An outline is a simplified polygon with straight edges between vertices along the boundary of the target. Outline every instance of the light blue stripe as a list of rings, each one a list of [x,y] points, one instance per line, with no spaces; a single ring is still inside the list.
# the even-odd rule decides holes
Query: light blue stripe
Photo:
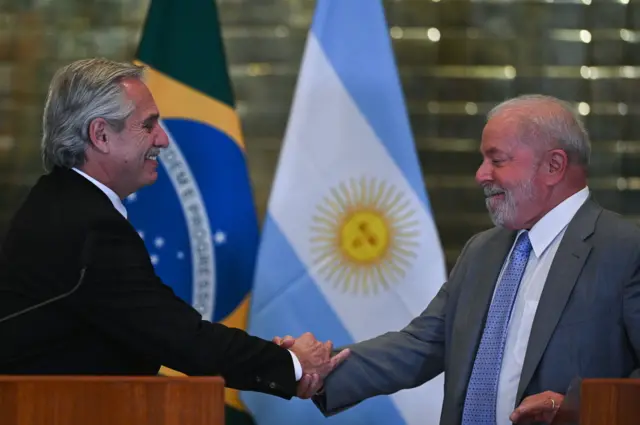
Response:
[[[263,242],[260,251],[250,314],[249,333],[268,339],[278,336],[290,335],[298,336],[306,332],[312,332],[320,341],[332,340],[335,347],[354,342],[351,337],[323,296],[299,259],[272,218],[267,216],[263,233]],[[248,408],[258,425],[324,425],[329,424],[352,425],[401,425],[405,422],[389,397],[379,397],[370,399],[353,408],[328,419],[323,416],[311,401],[296,399],[288,401],[267,395],[249,392],[241,392],[241,398]]]
[[[400,82],[398,75],[387,25],[382,4],[379,0],[318,0],[311,30],[346,89],[397,165],[404,173],[406,178],[425,207],[428,212],[430,208],[417,156]]]

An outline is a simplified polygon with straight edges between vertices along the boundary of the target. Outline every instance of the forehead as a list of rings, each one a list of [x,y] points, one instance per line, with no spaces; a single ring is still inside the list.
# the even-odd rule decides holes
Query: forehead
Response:
[[[480,148],[482,153],[487,154],[498,151],[505,152],[512,151],[516,149],[525,147],[519,141],[521,133],[519,124],[517,118],[500,115],[496,115],[488,120],[483,130]]]
[[[122,80],[121,84],[124,90],[125,95],[129,100],[133,102],[135,109],[134,115],[143,115],[158,114],[158,110],[152,95],[145,83],[137,79],[130,78]]]

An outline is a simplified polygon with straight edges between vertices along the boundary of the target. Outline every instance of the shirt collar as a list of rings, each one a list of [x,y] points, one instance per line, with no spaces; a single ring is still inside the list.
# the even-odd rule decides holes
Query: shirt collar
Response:
[[[588,198],[590,193],[588,186],[584,188],[563,201],[539,220],[529,231],[529,236],[535,256],[539,258],[554,240],[568,225],[580,208]]]
[[[127,217],[127,211],[122,201],[114,191],[92,177],[77,168],[73,168],[73,170],[84,177],[95,185],[105,193],[112,203],[118,212],[126,219]]]

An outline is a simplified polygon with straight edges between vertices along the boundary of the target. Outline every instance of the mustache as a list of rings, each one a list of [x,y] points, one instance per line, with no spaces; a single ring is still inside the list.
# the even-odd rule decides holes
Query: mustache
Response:
[[[504,193],[507,193],[504,189],[499,186],[495,185],[485,185],[487,186],[483,186],[483,191],[485,196],[488,197]]]
[[[159,155],[161,151],[161,149],[159,148],[152,148],[147,152],[146,156],[152,156]]]

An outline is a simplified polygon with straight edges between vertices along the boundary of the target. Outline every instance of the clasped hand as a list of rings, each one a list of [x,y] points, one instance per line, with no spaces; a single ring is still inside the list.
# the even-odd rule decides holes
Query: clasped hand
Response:
[[[324,380],[334,369],[348,357],[350,353],[349,349],[344,350],[332,357],[333,343],[330,341],[323,343],[319,341],[310,333],[305,333],[296,339],[290,336],[282,338],[277,336],[273,338],[273,342],[292,351],[301,363],[303,375],[297,386],[297,397],[305,399],[312,397],[322,388]]]

